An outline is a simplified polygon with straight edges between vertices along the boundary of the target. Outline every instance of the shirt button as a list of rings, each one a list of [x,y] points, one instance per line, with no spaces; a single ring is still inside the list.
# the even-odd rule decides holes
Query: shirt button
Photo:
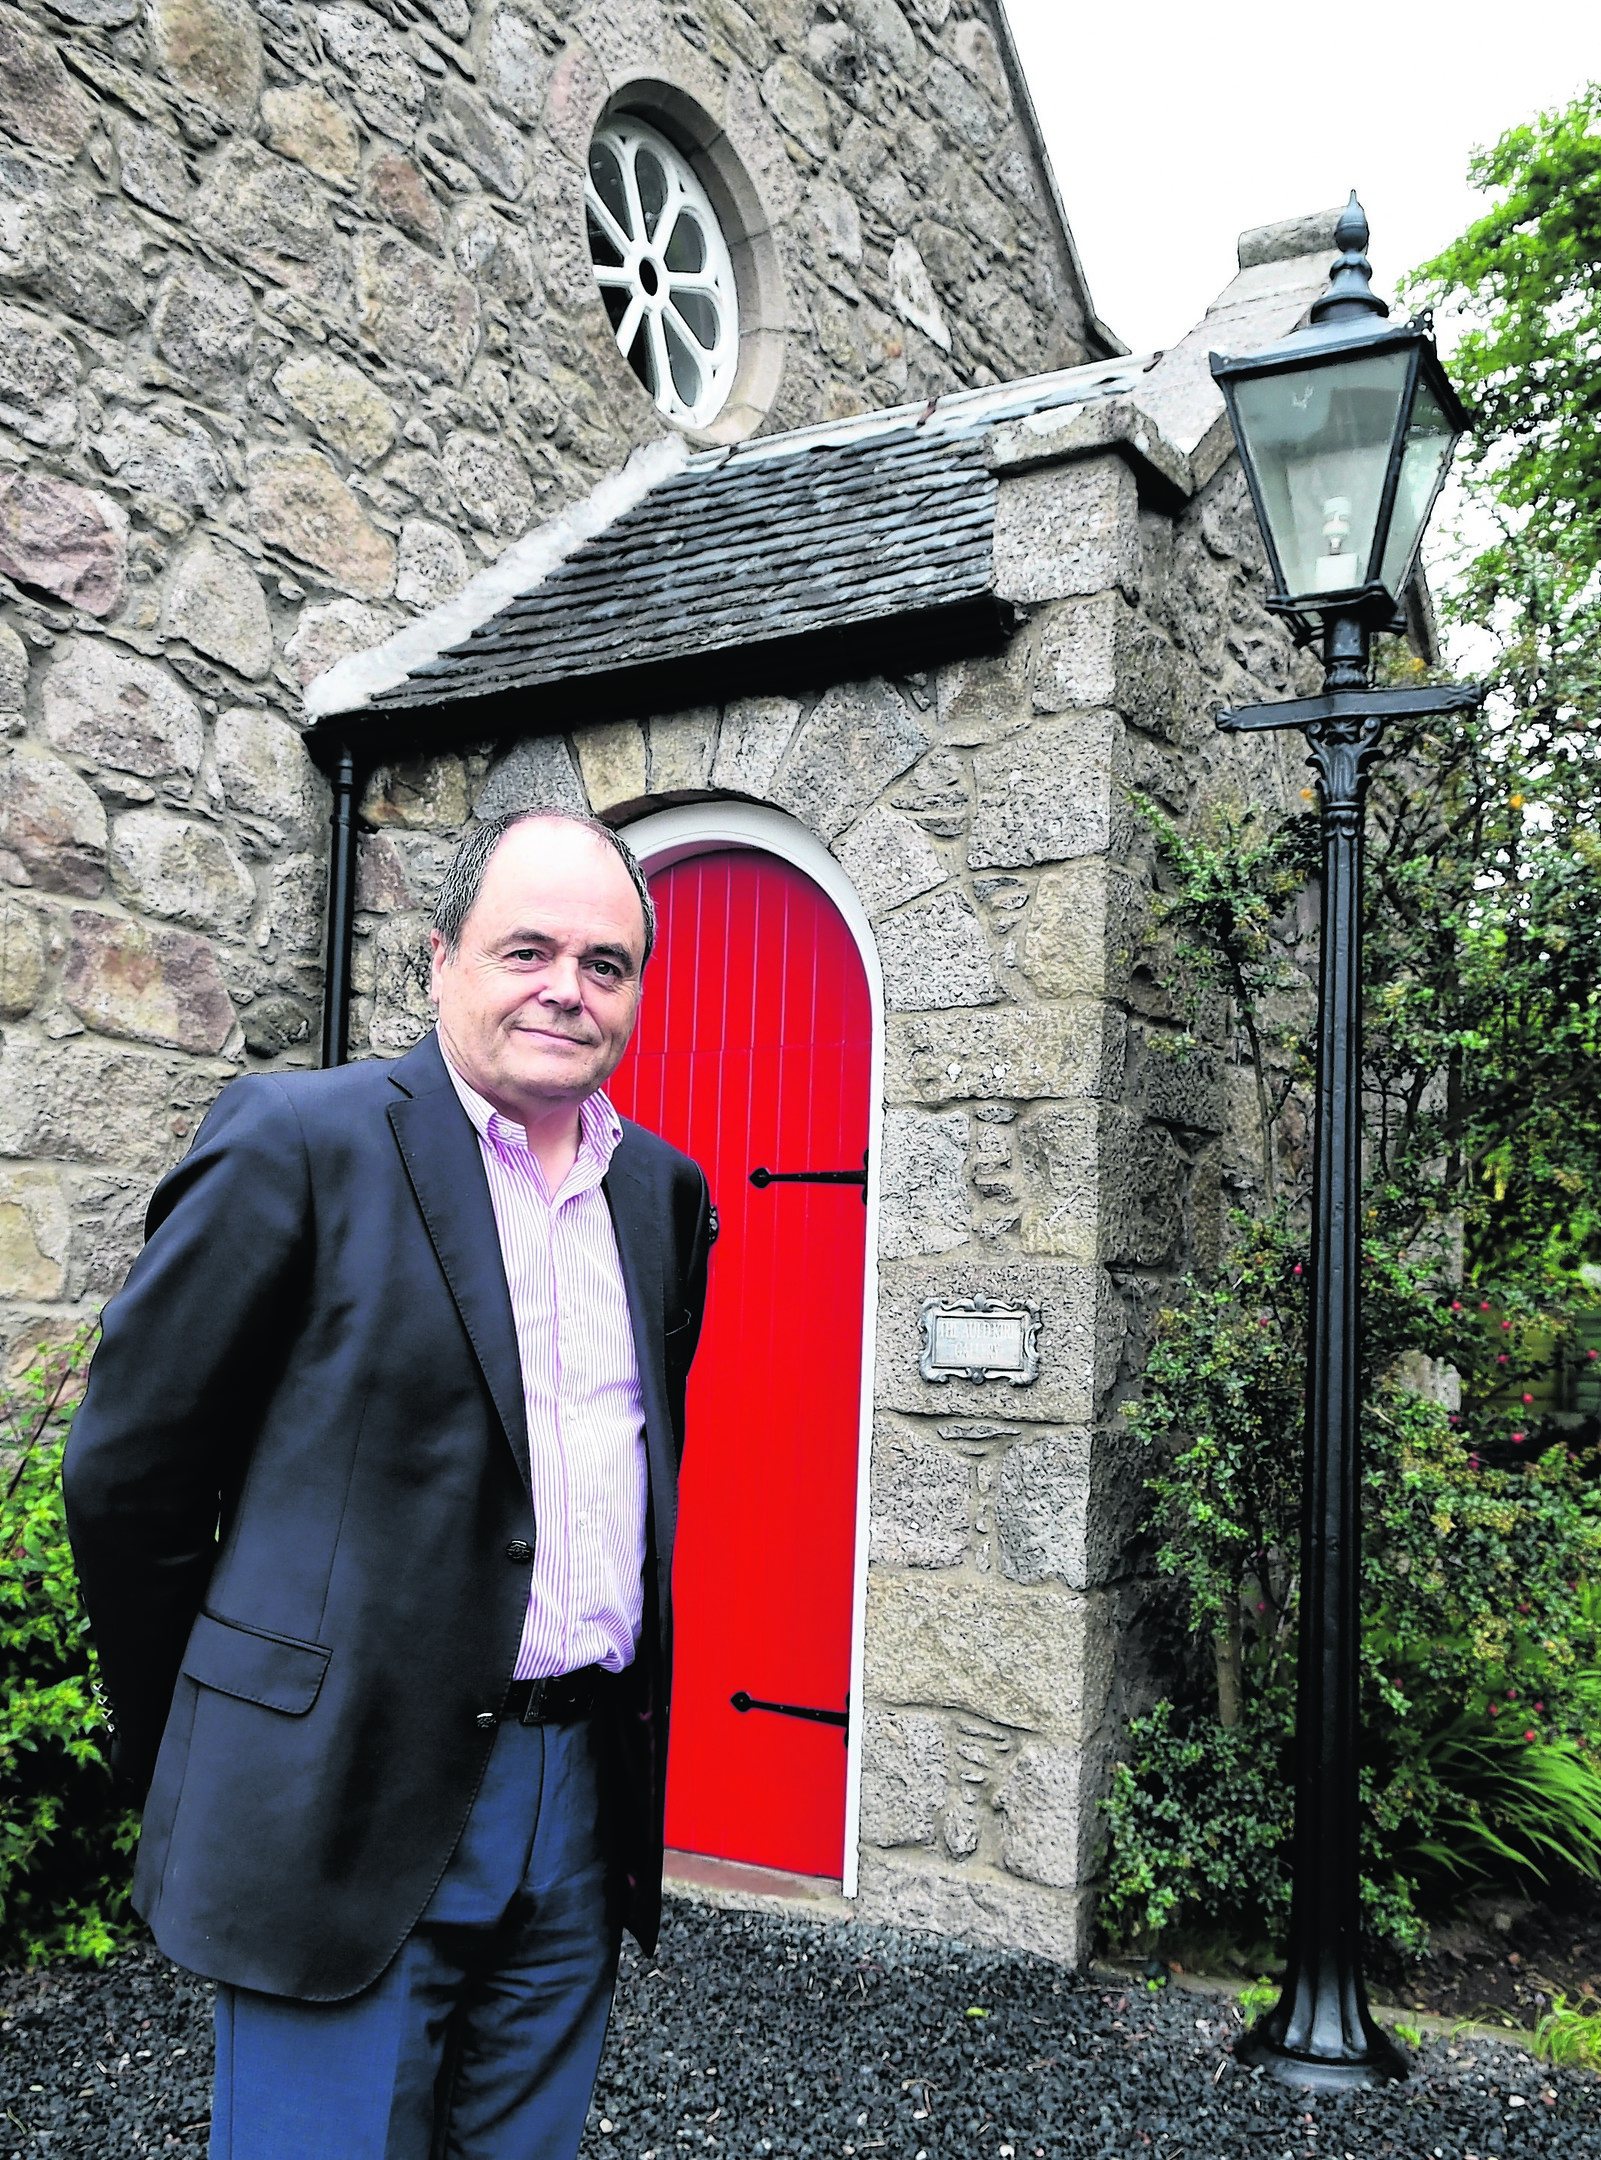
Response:
[[[506,1549],[506,1558],[515,1563],[525,1563],[531,1561],[534,1556],[534,1550],[531,1544],[520,1538],[510,1542]]]
[[[495,1714],[486,1711],[477,1715],[475,1719],[476,1728],[483,1732],[492,1732],[497,1726],[499,1721]]]

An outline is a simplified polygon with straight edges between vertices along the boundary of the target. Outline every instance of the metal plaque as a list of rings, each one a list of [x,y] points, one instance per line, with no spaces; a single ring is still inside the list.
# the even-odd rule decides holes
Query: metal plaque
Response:
[[[977,1382],[1003,1380],[1015,1386],[1029,1385],[1037,1378],[1039,1367],[1038,1341],[1042,1323],[1041,1307],[1036,1303],[1013,1304],[981,1297],[957,1300],[926,1299],[921,1308],[923,1346],[919,1369],[924,1379],[939,1385],[957,1377]]]

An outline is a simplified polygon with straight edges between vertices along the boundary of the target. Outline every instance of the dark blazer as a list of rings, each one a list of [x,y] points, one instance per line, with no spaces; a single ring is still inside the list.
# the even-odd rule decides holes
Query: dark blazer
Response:
[[[476,1721],[499,1707],[513,1672],[527,1601],[533,1523],[523,1393],[510,1301],[478,1142],[432,1036],[398,1063],[243,1078],[229,1086],[151,1202],[145,1248],[112,1304],[65,1458],[68,1523],[115,1721],[118,1766],[148,1789],[134,1900],[171,1958],[216,1980],[309,2000],[339,2000],[376,1978],[418,1918],[454,1849],[494,1740]],[[650,1492],[644,1640],[632,1669],[606,1698],[621,1916],[649,1949],[659,1922],[674,1538],[685,1381],[702,1322],[710,1219],[705,1177],[694,1162],[628,1121],[605,1183],[621,1256],[643,1388]]]

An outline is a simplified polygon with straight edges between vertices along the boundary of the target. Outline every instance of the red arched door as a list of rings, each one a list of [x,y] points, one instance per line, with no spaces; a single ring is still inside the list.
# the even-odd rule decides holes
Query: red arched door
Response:
[[[862,959],[841,916],[819,887],[794,867],[763,852],[733,850],[692,857],[650,878],[661,924],[634,1042],[609,1091],[618,1108],[696,1157],[706,1169],[719,1218],[704,1332],[690,1385],[675,1578],[676,1646],[667,1810],[670,1847],[826,1877],[841,1875],[860,1404],[871,1013]],[[793,1172],[853,1173],[857,1182],[797,1182]],[[753,1185],[752,1172],[783,1174]]]

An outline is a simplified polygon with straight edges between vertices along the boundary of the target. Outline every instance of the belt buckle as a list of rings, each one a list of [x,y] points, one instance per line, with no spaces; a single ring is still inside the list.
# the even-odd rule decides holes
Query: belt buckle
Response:
[[[525,1727],[545,1722],[545,1706],[550,1683],[547,1677],[538,1677],[530,1680],[528,1700],[520,1721]]]

